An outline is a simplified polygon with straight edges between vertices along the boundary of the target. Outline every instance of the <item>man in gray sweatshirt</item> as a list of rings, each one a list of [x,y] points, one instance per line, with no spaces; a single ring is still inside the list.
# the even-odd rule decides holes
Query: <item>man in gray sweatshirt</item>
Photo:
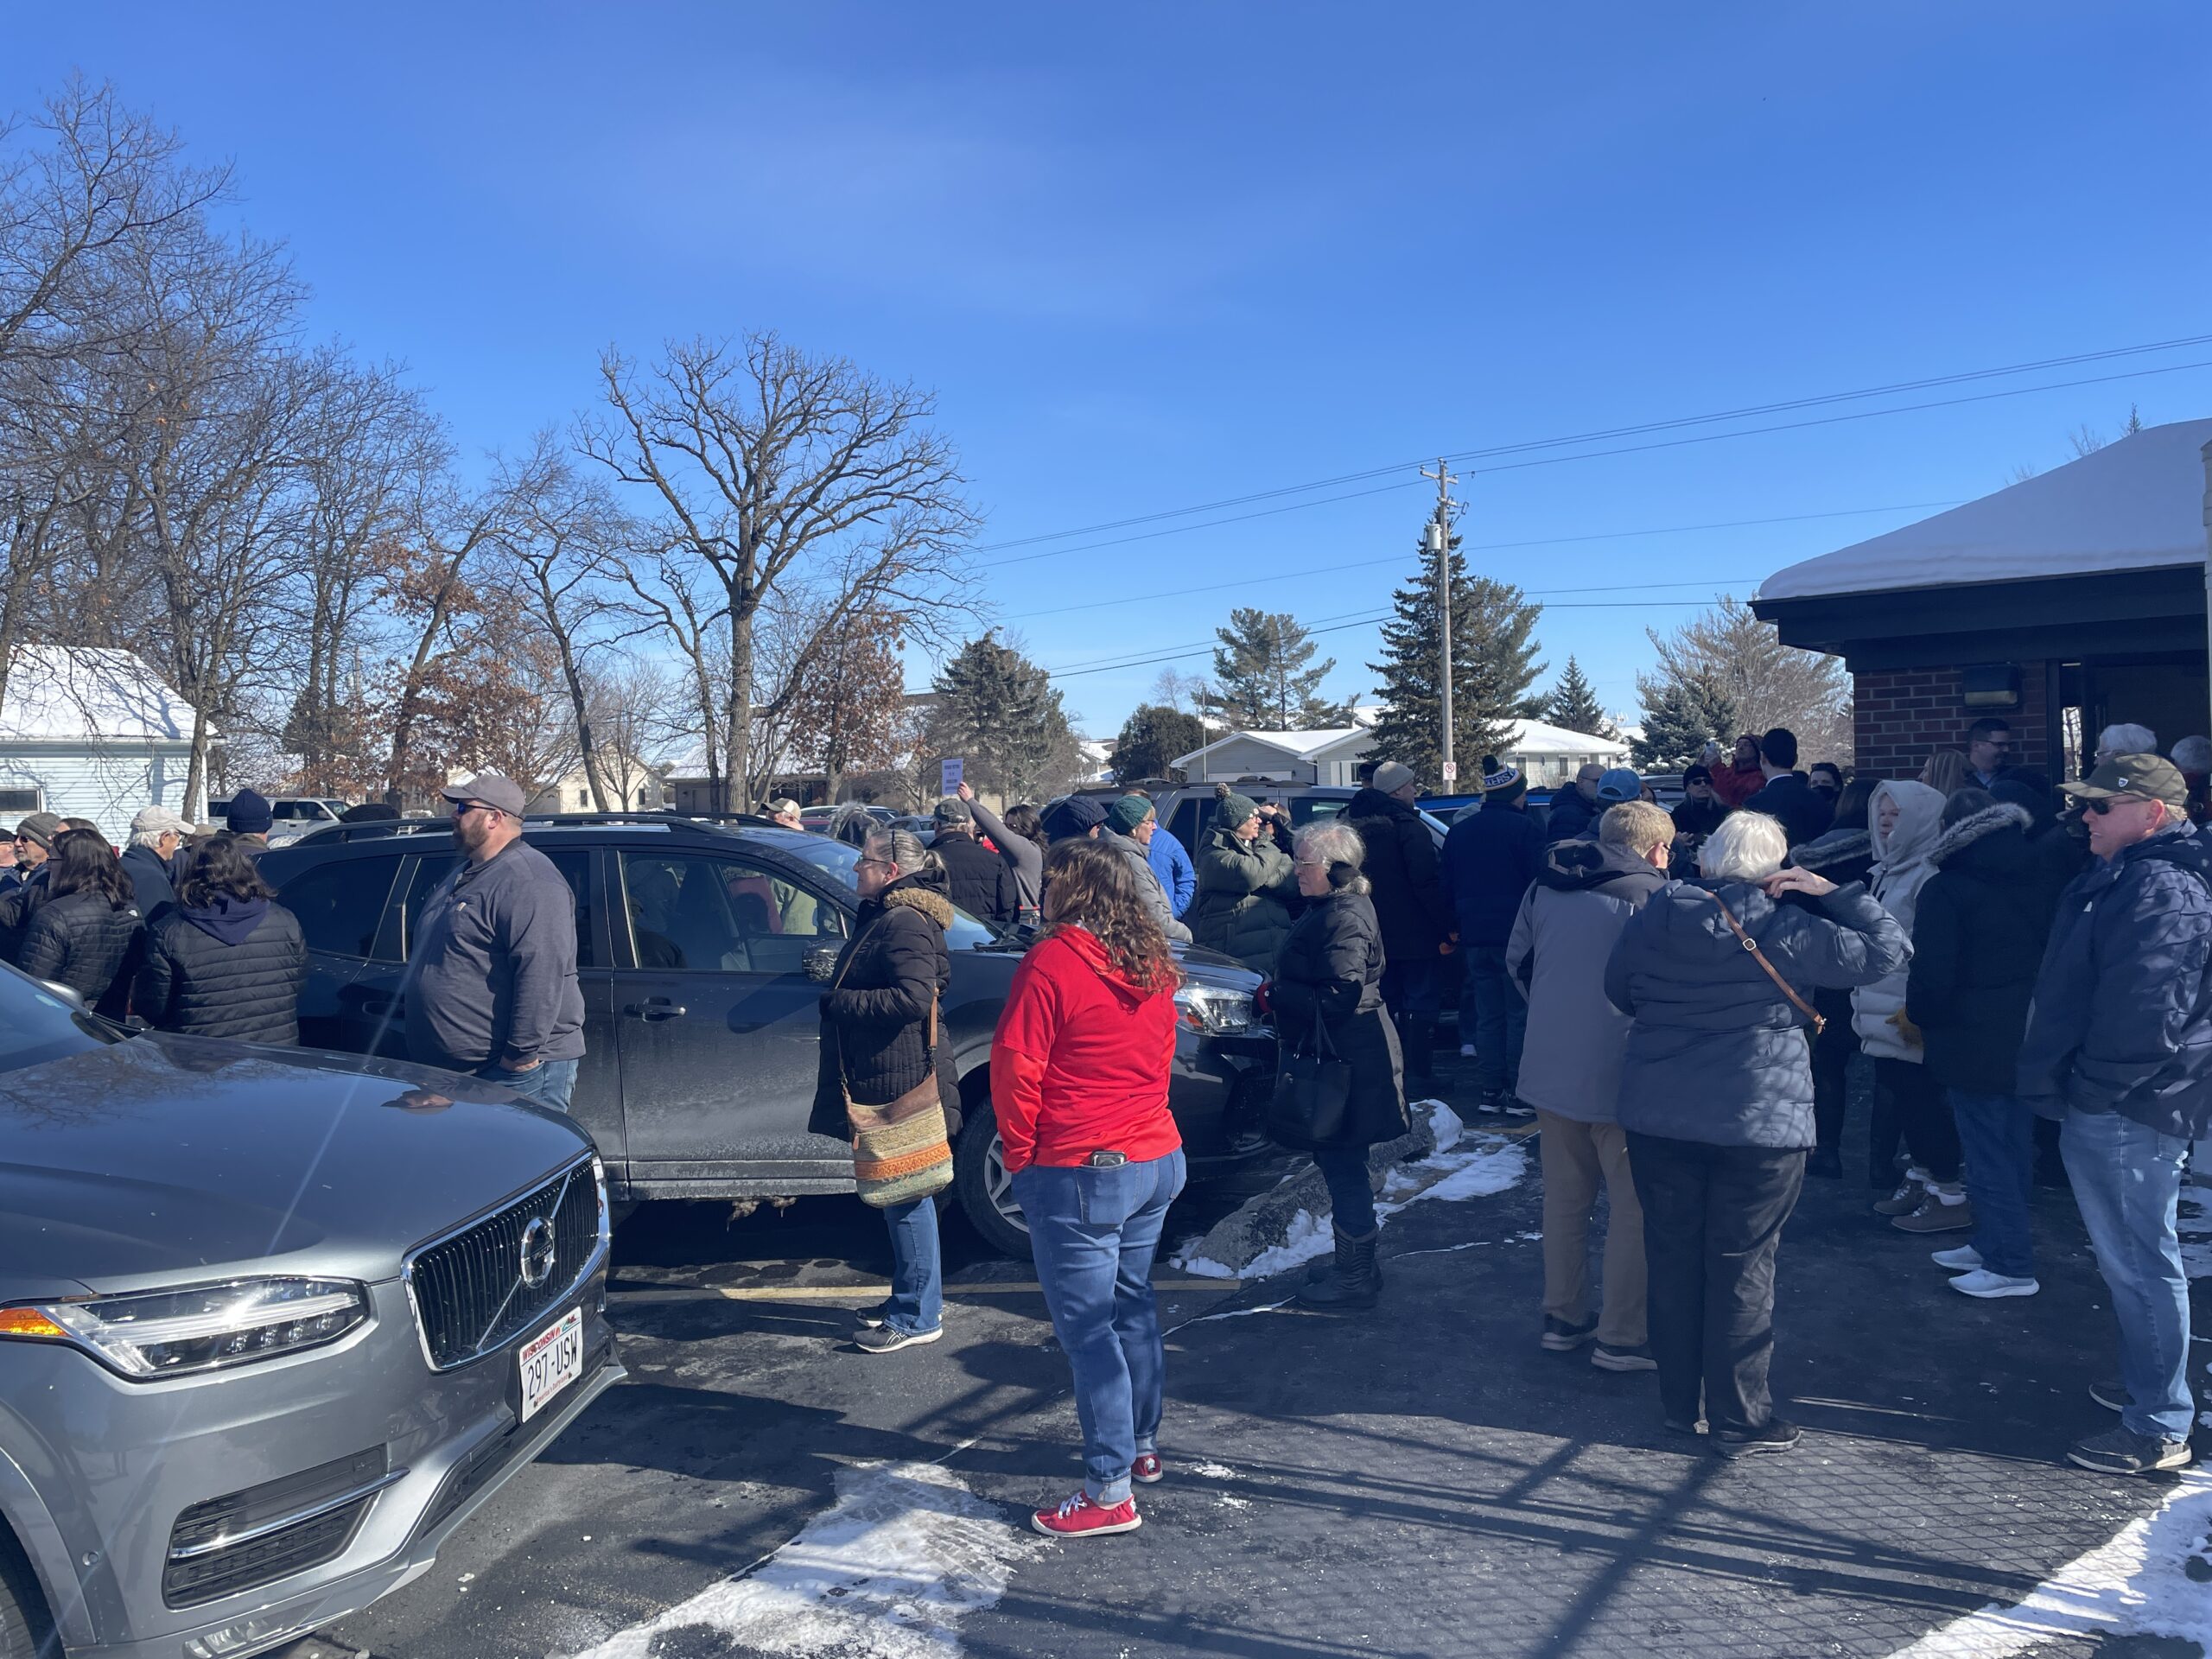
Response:
[[[488,772],[441,792],[454,804],[454,838],[468,859],[432,892],[417,920],[406,995],[409,1052],[417,1061],[495,1081],[545,1106],[567,1110],[583,1048],[583,1004],[577,980],[575,903],[569,887],[550,860],[520,839],[525,798],[517,784]]]

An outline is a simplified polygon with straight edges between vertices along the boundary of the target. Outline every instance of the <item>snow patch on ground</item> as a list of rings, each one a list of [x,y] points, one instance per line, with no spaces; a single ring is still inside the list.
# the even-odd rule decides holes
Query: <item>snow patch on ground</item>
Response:
[[[2182,1259],[2187,1276],[2193,1279],[2212,1277],[2212,1213],[2208,1213],[2204,1202],[2184,1192],[2177,1208],[2177,1233]]]
[[[1200,1460],[1189,1465],[1190,1473],[1205,1478],[1227,1480],[1236,1478],[1236,1472],[1232,1467],[1212,1460]]]
[[[2008,1659],[2058,1638],[2134,1635],[2192,1640],[2212,1653],[2212,1476],[2190,1471],[2179,1477],[2159,1510],[2132,1522],[2110,1541],[2067,1563],[2017,1606],[1991,1605],[1936,1630],[1897,1654],[1892,1659]]]
[[[935,1464],[902,1463],[838,1473],[836,1503],[753,1570],[711,1586],[646,1622],[620,1631],[575,1659],[650,1659],[658,1638],[677,1631],[703,1627],[751,1651],[798,1659],[950,1659],[961,1650],[956,1627],[964,1616],[993,1606],[1004,1593],[1017,1563],[1043,1543],[1007,1524],[998,1509],[975,1495],[956,1477]]]

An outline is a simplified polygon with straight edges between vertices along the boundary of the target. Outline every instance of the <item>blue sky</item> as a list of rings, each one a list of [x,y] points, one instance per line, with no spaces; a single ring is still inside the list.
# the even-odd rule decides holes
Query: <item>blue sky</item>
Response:
[[[0,106],[23,107],[73,68],[105,79],[240,170],[247,222],[292,245],[320,329],[410,365],[468,449],[517,445],[588,400],[600,347],[772,326],[798,344],[936,388],[995,543],[1458,451],[2212,332],[2203,120],[2212,87],[2212,10],[2193,3],[1648,6],[1595,0],[1578,6],[469,5],[22,7],[10,16]],[[1610,706],[1630,706],[1644,636],[1777,568],[2004,485],[2015,464],[2059,465],[2071,429],[2212,414],[2212,368],[1835,425],[1499,472],[1462,468],[1466,539],[1478,569],[1554,595],[1539,632],[1553,669],[1578,654]],[[1114,546],[1129,531],[980,553],[1002,624],[1052,668],[1188,646],[1242,602],[1323,620],[1373,613],[1407,570],[1430,491],[1407,466],[1402,488]],[[1153,664],[1061,682],[1085,729],[1109,734],[1160,672]],[[1337,695],[1371,687],[1372,628],[1326,634]],[[1966,388],[2031,385],[2212,359],[2202,348]],[[1623,532],[1789,518],[1680,535]]]

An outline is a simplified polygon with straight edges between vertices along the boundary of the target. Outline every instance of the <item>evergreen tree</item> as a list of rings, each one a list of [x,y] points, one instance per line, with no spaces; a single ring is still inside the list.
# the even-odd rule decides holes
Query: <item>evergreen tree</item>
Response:
[[[944,664],[933,685],[938,697],[926,729],[925,746],[936,758],[962,758],[965,777],[977,790],[1012,800],[1034,798],[1066,784],[1077,772],[1080,752],[1059,694],[1042,668],[988,633],[966,645]]]
[[[1693,671],[1654,680],[1648,677],[1638,684],[1645,702],[1642,735],[1630,741],[1631,755],[1637,768],[1646,771],[1676,771],[1696,762],[1707,741],[1718,743],[1725,753],[1730,750],[1738,725],[1737,709],[1724,686],[1709,675]]]
[[[1594,690],[1573,655],[1545,702],[1541,719],[1567,730],[1608,738],[1617,738],[1618,733],[1598,701]]]
[[[1320,728],[1349,722],[1349,709],[1319,697],[1318,687],[1336,665],[1333,658],[1307,667],[1317,650],[1308,632],[1289,613],[1273,613],[1252,607],[1232,608],[1229,626],[1215,630],[1220,643],[1212,655],[1216,684],[1207,698],[1208,709],[1236,728],[1284,731]]]
[[[1182,775],[1171,770],[1173,760],[1204,747],[1211,735],[1198,717],[1163,705],[1144,703],[1132,711],[1121,731],[1112,759],[1117,782],[1131,785],[1148,778],[1180,779]]]
[[[1455,535],[1448,557],[1452,594],[1454,747],[1462,784],[1471,781],[1482,755],[1509,751],[1514,721],[1529,716],[1532,684],[1543,670],[1532,634],[1542,607],[1529,602],[1516,586],[1469,575]],[[1417,575],[1393,593],[1395,616],[1382,626],[1383,661],[1368,665],[1379,676],[1383,713],[1376,728],[1372,759],[1406,763],[1432,788],[1441,784],[1440,670],[1433,563],[1425,556]]]

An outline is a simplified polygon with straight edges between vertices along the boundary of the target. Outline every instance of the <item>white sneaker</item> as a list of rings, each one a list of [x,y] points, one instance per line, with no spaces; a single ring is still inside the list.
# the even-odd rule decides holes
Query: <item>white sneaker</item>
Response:
[[[1462,1058],[1470,1059],[1474,1058],[1477,1054],[1477,1050],[1474,1045],[1464,1042],[1459,1047],[1459,1054]]]
[[[1953,1273],[1967,1273],[1983,1267],[1983,1259],[1973,1246],[1966,1245],[1953,1249],[1932,1252],[1930,1258],[1937,1266]]]
[[[1982,1300],[2038,1294],[2040,1286],[2036,1279],[2009,1277],[1979,1268],[1949,1281],[1951,1288]]]

